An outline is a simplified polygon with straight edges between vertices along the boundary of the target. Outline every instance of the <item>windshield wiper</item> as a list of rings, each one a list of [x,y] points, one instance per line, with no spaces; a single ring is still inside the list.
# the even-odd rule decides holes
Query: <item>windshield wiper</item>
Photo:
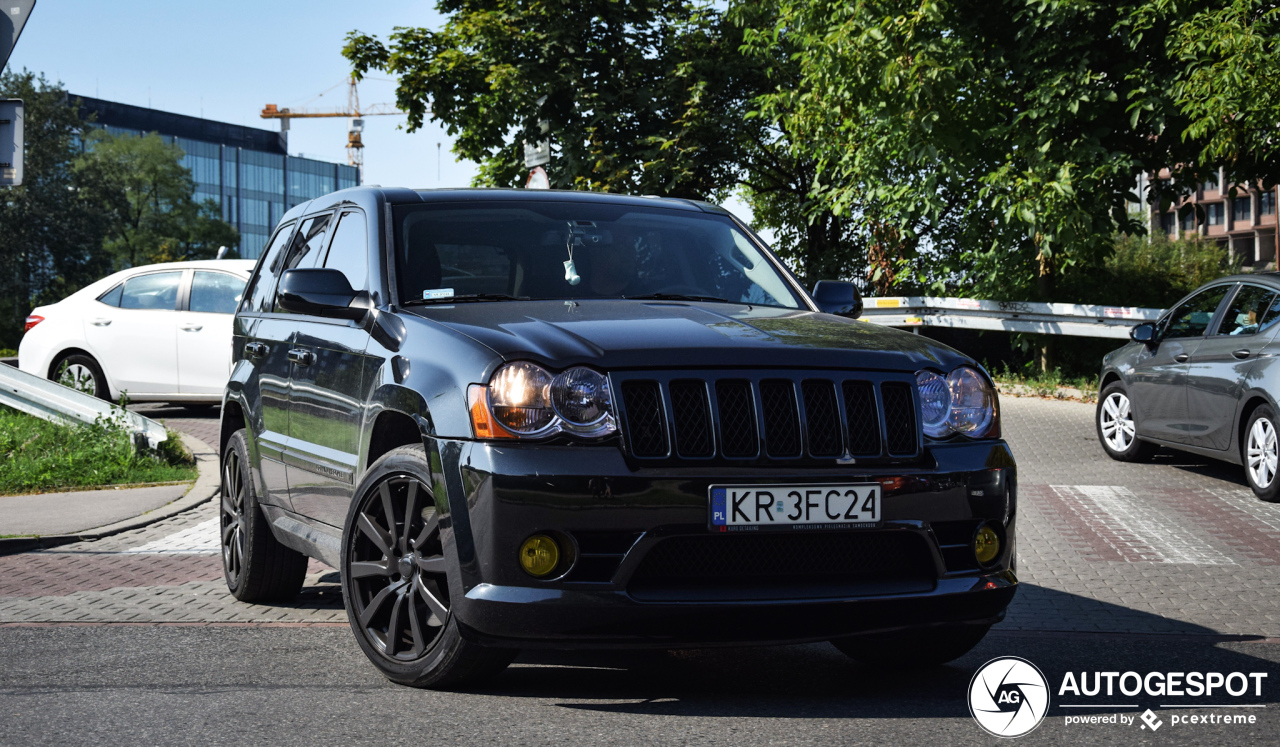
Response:
[[[620,297],[627,300],[662,300],[711,302],[736,303],[726,299],[712,296],[679,294],[669,293],[652,293],[650,294],[622,296]]]
[[[530,297],[519,297],[498,293],[476,293],[472,294],[462,294],[446,297],[406,300],[400,305],[407,306],[476,302],[495,301],[528,301]]]

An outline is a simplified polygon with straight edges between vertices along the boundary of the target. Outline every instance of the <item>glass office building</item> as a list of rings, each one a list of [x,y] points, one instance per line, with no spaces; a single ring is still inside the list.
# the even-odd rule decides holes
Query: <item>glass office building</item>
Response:
[[[359,184],[356,167],[288,155],[284,134],[70,94],[72,100],[79,99],[81,118],[94,117],[94,124],[114,134],[138,135],[153,132],[184,150],[183,165],[190,169],[195,185],[196,200],[213,200],[220,206],[223,218],[238,229],[242,240],[238,250],[242,258],[258,258],[272,229],[288,209],[320,195]]]

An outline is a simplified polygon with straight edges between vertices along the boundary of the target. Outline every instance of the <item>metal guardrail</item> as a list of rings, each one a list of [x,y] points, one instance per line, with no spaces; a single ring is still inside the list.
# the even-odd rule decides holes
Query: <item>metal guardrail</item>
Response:
[[[93,396],[6,365],[0,365],[0,403],[46,420],[68,423],[93,423],[100,417],[117,420],[124,423],[132,432],[135,443],[154,449],[167,439],[166,429],[162,424]]]
[[[1146,308],[1026,302],[1010,302],[957,298],[925,297],[869,297],[864,300],[863,320],[891,327],[940,327],[1110,338],[1127,338],[1132,327],[1139,323],[1158,319],[1163,310]]]

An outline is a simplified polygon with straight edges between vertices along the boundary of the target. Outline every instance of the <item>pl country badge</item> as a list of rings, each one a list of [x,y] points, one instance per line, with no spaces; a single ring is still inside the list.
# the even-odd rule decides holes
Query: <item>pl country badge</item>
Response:
[[[981,728],[996,737],[1019,737],[1031,732],[1041,724],[1049,708],[1049,690],[1047,681],[1042,672],[1031,662],[1017,657],[1000,657],[987,662],[974,675],[969,686],[968,699],[971,714]]]

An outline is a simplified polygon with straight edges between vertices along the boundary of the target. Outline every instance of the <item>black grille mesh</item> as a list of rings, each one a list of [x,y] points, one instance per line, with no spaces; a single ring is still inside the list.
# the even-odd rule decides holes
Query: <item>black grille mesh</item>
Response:
[[[722,448],[724,456],[734,458],[754,457],[757,453],[759,440],[750,382],[746,380],[725,379],[716,382],[716,393],[721,430]]]
[[[881,385],[882,397],[884,402],[888,449],[890,454],[906,455],[915,454],[917,447],[915,413],[909,386],[903,383],[887,382]]]
[[[926,545],[919,536],[909,532],[867,531],[843,533],[806,533],[692,536],[673,537],[661,541],[650,550],[632,578],[632,582],[707,583],[746,583],[792,579],[802,582],[829,580],[852,580],[863,577],[902,578],[927,578],[937,576]]]
[[[801,453],[800,431],[796,406],[794,387],[790,380],[780,379],[772,379],[760,381],[761,404],[764,426],[766,450],[769,456],[777,458],[799,457]]]
[[[809,379],[802,382],[802,390],[808,435],[809,453],[814,456],[839,456],[842,452],[842,437],[834,386],[830,380]]]
[[[879,455],[881,448],[880,428],[872,383],[864,381],[845,381],[842,386],[845,402],[845,414],[850,441],[849,450],[852,455]]]
[[[702,380],[675,380],[669,384],[671,397],[676,451],[681,457],[692,458],[704,458],[714,456],[714,445],[706,387]]]
[[[632,450],[638,457],[660,457],[668,454],[666,421],[663,415],[659,384],[655,381],[627,381],[622,384],[622,392],[626,410],[628,430]]]

